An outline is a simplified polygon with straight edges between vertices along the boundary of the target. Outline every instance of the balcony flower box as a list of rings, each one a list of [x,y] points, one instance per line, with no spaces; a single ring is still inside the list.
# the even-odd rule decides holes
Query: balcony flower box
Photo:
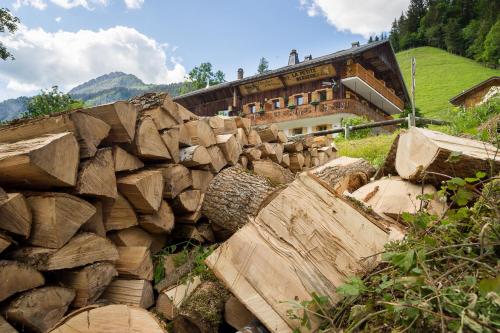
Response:
[[[296,108],[296,105],[292,103],[288,105],[288,109],[292,110]]]
[[[320,102],[318,100],[314,100],[310,102],[311,105],[316,106],[320,104]]]

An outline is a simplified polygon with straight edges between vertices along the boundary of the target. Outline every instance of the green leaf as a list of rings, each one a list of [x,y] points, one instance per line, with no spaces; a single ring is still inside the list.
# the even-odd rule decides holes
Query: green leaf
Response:
[[[449,180],[448,179],[448,183],[453,184],[455,184],[459,186],[465,186],[466,184],[465,180],[461,178],[456,177],[454,178],[453,178]]]
[[[464,206],[468,204],[469,202],[474,196],[472,192],[464,188],[459,188],[458,191],[450,198],[454,201],[460,206]]]
[[[480,292],[482,296],[484,296],[490,292],[495,292],[499,294],[500,294],[500,275],[495,278],[487,279],[483,279],[479,282],[478,287]]]
[[[366,290],[366,287],[361,279],[357,277],[352,277],[349,281],[342,285],[337,288],[336,291],[341,294],[347,296],[357,296],[359,295]]]
[[[480,179],[475,177],[471,178],[467,177],[469,178],[465,178],[465,181],[468,183],[473,183],[478,181]]]
[[[476,173],[476,177],[480,179],[484,179],[482,178],[486,177],[487,174],[485,172],[479,171]]]
[[[414,266],[415,260],[415,251],[413,250],[408,250],[408,251],[396,254],[391,258],[391,262],[398,267],[399,267],[405,271],[403,272],[407,272]]]
[[[462,152],[452,151],[449,156],[446,161],[446,162],[451,163],[455,163],[459,161],[462,154]]]

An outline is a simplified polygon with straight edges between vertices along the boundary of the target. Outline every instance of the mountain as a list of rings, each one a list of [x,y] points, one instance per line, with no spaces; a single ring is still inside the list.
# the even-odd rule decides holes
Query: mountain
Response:
[[[177,96],[182,83],[175,83],[162,85],[146,84],[134,75],[120,72],[113,72],[91,80],[75,87],[68,92],[75,99],[83,100],[86,104],[90,106],[109,103],[119,100],[127,100],[135,96],[150,92],[166,91],[172,96]],[[0,103],[0,122],[10,120],[19,117],[22,113],[26,111],[26,106],[31,98],[23,96],[18,98],[6,100]]]
[[[494,75],[500,75],[500,70],[486,67],[472,60],[459,56],[454,55],[440,49],[431,47],[420,47],[396,53],[396,56],[405,80],[406,85],[410,93],[411,85],[411,58],[416,57],[416,105],[426,117],[445,119],[447,111],[452,107],[448,100],[474,85]]]

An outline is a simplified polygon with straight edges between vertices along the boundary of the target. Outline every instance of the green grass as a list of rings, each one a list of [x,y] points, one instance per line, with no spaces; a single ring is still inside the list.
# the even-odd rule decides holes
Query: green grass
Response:
[[[393,141],[397,135],[397,132],[387,135],[380,135],[354,140],[348,140],[340,139],[335,142],[340,156],[346,156],[358,158],[364,158],[376,167],[380,167],[383,163]]]
[[[436,48],[428,47],[422,47],[400,52],[396,56],[410,94],[411,87],[411,58],[415,56],[417,65],[416,78],[416,105],[421,109],[423,116],[445,119],[448,117],[448,110],[452,108],[449,99],[476,84],[494,75],[500,75],[500,70],[496,70],[485,67],[474,61],[463,57],[457,56]]]

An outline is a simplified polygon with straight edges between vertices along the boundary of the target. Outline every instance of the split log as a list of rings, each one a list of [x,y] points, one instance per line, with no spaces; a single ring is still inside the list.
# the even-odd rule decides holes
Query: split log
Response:
[[[224,168],[227,164],[228,163],[221,149],[217,146],[214,146],[207,148],[208,153],[210,156],[210,162],[209,166],[210,170],[214,173],[217,173]]]
[[[282,160],[282,161],[280,165],[287,169],[291,168],[290,167],[290,157],[288,153],[284,154],[283,153]]]
[[[280,131],[282,130],[278,131],[278,142],[282,144],[286,143],[287,141],[288,143],[288,138],[286,134],[282,131]]]
[[[262,141],[260,137],[258,132],[254,129],[251,129],[248,134],[247,137],[249,146],[250,145],[255,146],[262,143]]]
[[[146,116],[150,117],[153,121],[158,130],[170,129],[174,127],[179,124],[176,119],[164,108],[160,106],[154,108],[145,110],[144,109],[141,113],[142,116]]]
[[[399,176],[404,179],[414,181],[418,181],[425,177],[436,182],[447,179],[444,175],[463,178],[472,176],[479,171],[486,172],[487,174],[496,175],[500,169],[500,156],[496,147],[490,144],[474,140],[447,135],[439,132],[414,127],[407,131],[400,134],[395,162],[395,166]]]
[[[237,128],[241,128],[244,129],[244,130],[247,135],[250,133],[251,127],[251,120],[247,118],[239,117],[234,117]]]
[[[216,144],[216,139],[213,131],[207,121],[201,120],[197,120],[195,121],[191,121],[184,124],[189,134],[191,143],[193,145],[199,145],[204,147],[208,147]]]
[[[213,117],[207,117],[202,119],[206,121],[208,121],[207,122],[214,132],[215,135],[224,134],[223,132],[224,130],[224,119],[220,116],[211,116]]]
[[[45,282],[43,275],[32,267],[26,264],[16,261],[0,260],[0,281],[2,281],[0,291],[0,302],[15,294],[16,293],[42,286]]]
[[[278,132],[279,132],[278,128],[275,124],[272,124],[268,125],[263,125],[255,126],[254,128],[257,132],[263,142],[274,142],[278,140]]]
[[[161,171],[151,170],[142,170],[126,176],[120,177],[117,180],[117,186],[120,192],[127,198],[137,211],[144,213],[152,213],[157,212],[161,204],[164,185],[163,177]]]
[[[351,193],[367,183],[374,174],[375,170],[367,161],[357,158],[341,157],[332,161],[322,166],[309,171],[315,176],[325,182],[339,194],[343,194],[346,190]]]
[[[0,254],[7,249],[10,245],[15,244],[15,243],[12,238],[1,232],[0,233]]]
[[[28,238],[31,232],[32,218],[31,210],[22,194],[18,193],[8,193],[6,199],[0,201],[0,229]]]
[[[209,153],[205,147],[198,145],[187,147],[180,150],[180,163],[187,167],[195,167],[209,164],[211,161]]]
[[[82,112],[99,119],[103,121],[111,127],[109,134],[104,141],[110,143],[129,143],[133,141],[135,134],[135,130],[137,115],[137,111],[134,105],[127,102],[120,101],[110,104],[102,105],[82,110]]]
[[[275,152],[273,147],[272,144],[265,142],[264,142],[260,144],[255,147],[261,151],[261,158],[270,158],[274,155],[276,159],[276,152]]]
[[[195,224],[202,216],[201,210],[205,194],[203,192],[200,197],[199,203],[198,206],[194,212],[189,213],[181,215],[177,215],[175,218],[175,223]]]
[[[32,228],[28,242],[33,245],[42,247],[58,249],[65,245],[71,239],[81,226],[91,218],[96,212],[96,208],[86,201],[74,196],[63,193],[48,192],[46,193],[37,193],[36,195],[28,196],[27,200],[32,212]]]
[[[310,168],[312,164],[312,159],[311,155],[309,151],[303,151],[302,153],[304,157],[304,169],[306,169],[306,170]]]
[[[260,209],[267,203],[269,199],[278,189],[274,184],[264,177],[250,174],[244,169],[237,167],[232,167],[226,169],[217,175],[212,181],[205,195],[202,208],[202,213],[213,223],[233,232],[237,230],[248,222],[249,217],[256,216]]]
[[[224,127],[223,125],[224,130],[223,133],[215,133],[218,134],[236,134],[237,132],[237,125],[234,117],[222,117],[224,122]]]
[[[109,305],[102,307],[93,307],[84,309],[71,314],[55,327],[50,333],[122,333],[126,332],[141,333],[168,333],[163,328],[158,319],[151,313],[144,309],[125,305]]]
[[[289,170],[284,168],[278,164],[272,161],[267,160],[263,161],[254,161],[252,164],[252,171],[256,174],[268,178],[272,183],[277,184],[286,184],[292,182],[294,178],[293,174]]]
[[[34,332],[41,333],[45,332],[56,324],[64,315],[75,297],[75,293],[72,289],[60,287],[44,287],[29,291],[17,297],[10,302],[5,309],[5,315],[11,323],[17,326],[28,329]]]
[[[171,160],[171,156],[154,123],[151,118],[145,117],[138,122],[135,137],[133,143],[127,146],[134,154],[140,158],[147,160]]]
[[[201,190],[186,190],[178,195],[173,202],[173,207],[176,211],[187,213],[195,212],[199,206],[201,199]]]
[[[139,225],[146,230],[151,233],[156,234],[169,234],[172,230],[174,226],[175,217],[173,212],[170,206],[166,201],[162,200],[158,211],[154,213],[145,215],[139,215]]]
[[[178,111],[180,116],[184,122],[187,122],[191,120],[198,120],[199,118],[199,117],[187,109],[182,105],[178,103],[176,103]]]
[[[147,309],[154,305],[154,295],[152,286],[150,281],[144,280],[138,280],[116,279],[107,287],[102,297],[102,298],[115,304],[120,304],[131,305]]]
[[[111,127],[103,121],[97,118],[87,115],[82,112],[70,112],[70,117],[74,124],[77,130],[75,134],[80,147],[80,158],[84,158],[93,157],[97,151],[97,148],[103,139],[105,139],[109,134]]]
[[[62,284],[64,286],[73,289],[75,292],[75,298],[71,306],[79,308],[94,304],[114,278],[119,274],[112,263],[100,262],[85,267],[81,269],[69,271],[64,271],[58,274],[58,279]]]
[[[98,150],[94,157],[82,163],[78,174],[78,178],[75,190],[77,194],[102,198],[103,197],[114,199],[117,195],[115,168],[113,157],[112,148],[105,148]]]
[[[304,165],[304,157],[302,153],[291,153],[290,155],[289,153],[290,166],[290,170],[293,172],[298,172],[302,170]]]
[[[328,157],[326,153],[322,152],[318,152],[318,154],[319,164],[322,165],[324,164],[328,161]]]
[[[129,202],[125,197],[118,193],[117,198],[113,201],[103,201],[103,216],[104,224],[106,231],[117,230],[128,228],[133,226],[138,225],[138,221],[137,216],[132,206]]]
[[[125,150],[117,146],[113,146],[113,154],[114,168],[115,172],[126,171],[133,171],[144,167],[144,163],[135,156],[129,153]]]
[[[241,147],[248,145],[248,140],[247,135],[245,132],[243,128],[238,128],[237,131],[236,136],[237,140]]]
[[[177,315],[179,309],[183,302],[187,300],[193,292],[201,283],[200,277],[196,277],[189,279],[183,283],[172,288],[162,291],[159,295],[155,307],[156,311],[163,315],[167,320],[173,320]]]
[[[179,128],[173,128],[166,131],[164,131],[161,135],[161,137],[167,148],[171,157],[172,161],[176,163],[179,163],[180,159],[179,146]]]
[[[146,247],[118,247],[119,257],[115,264],[117,270],[122,277],[128,277],[136,279],[142,279],[150,281],[153,279],[153,265],[150,250]]]
[[[57,186],[62,187],[75,186],[79,159],[79,149],[77,141],[72,133],[63,133],[45,135],[37,138],[11,143],[0,144],[0,183],[4,184],[13,185],[35,187],[46,187]]]
[[[184,259],[184,252],[173,254],[166,257],[165,258],[164,266],[165,270],[165,278],[156,284],[154,287],[156,291],[161,292],[179,284],[181,280],[193,270],[195,266],[195,260],[197,256],[197,251],[191,251],[187,253],[187,257]],[[179,257],[183,259],[183,263],[179,265]]]
[[[117,246],[126,247],[146,247],[150,249],[154,241],[152,236],[147,232],[138,226],[120,230],[109,234],[108,236]]]
[[[192,169],[194,170],[190,170],[191,174],[192,182],[193,180],[192,188],[195,190],[199,190],[203,193],[205,193],[211,181],[214,177],[213,173],[209,171],[205,170],[200,170]]]
[[[276,163],[279,164],[282,162],[283,152],[283,144],[281,143],[271,143],[272,148],[274,153],[270,155],[271,160]]]
[[[325,147],[318,148],[318,152],[325,152],[329,159],[337,157],[331,146],[327,146]]]
[[[248,162],[249,164],[248,158],[244,155],[240,155],[238,162],[238,165],[244,168],[245,169],[249,168],[248,167]]]
[[[289,153],[300,152],[304,150],[302,142],[298,141],[290,141],[284,144],[284,151]]]
[[[180,164],[163,164],[157,166],[157,170],[161,172],[164,180],[164,187],[163,196],[170,199],[175,198],[178,194],[186,189],[192,185],[192,181],[190,171],[184,166]]]
[[[0,332],[5,333],[18,333],[18,331],[11,326],[1,315],[0,318]]]
[[[191,137],[187,128],[184,124],[182,124],[177,126],[178,130],[179,128],[179,146],[182,147],[187,147],[192,145],[191,138]]]
[[[100,261],[114,261],[118,259],[118,252],[114,244],[108,239],[89,233],[81,233],[72,238],[68,243],[59,250],[36,247],[26,247],[15,250],[10,253],[11,258],[28,264],[41,271],[48,271],[72,268],[83,266]]]
[[[249,162],[251,162],[256,161],[261,159],[262,153],[260,149],[253,147],[248,148],[244,149],[243,154],[244,155],[248,158]]]
[[[232,134],[226,134],[224,135],[217,135],[216,139],[217,145],[223,153],[225,158],[229,165],[235,165],[238,161],[239,156],[242,152],[242,148],[237,141],[235,136]]]
[[[93,233],[98,235],[102,237],[106,237],[106,229],[104,224],[103,211],[103,207],[102,202],[98,201],[92,203],[97,212],[86,222],[81,226],[80,230],[83,231]]]
[[[206,281],[201,284],[181,306],[178,315],[174,320],[174,330],[177,332],[187,332],[214,333],[218,332],[219,325],[222,323],[224,306],[225,302],[229,296],[228,291],[217,282]]]
[[[227,323],[231,326],[237,330],[242,330],[246,326],[258,319],[249,311],[246,308],[237,298],[231,295],[225,304],[224,309],[224,318]]]

